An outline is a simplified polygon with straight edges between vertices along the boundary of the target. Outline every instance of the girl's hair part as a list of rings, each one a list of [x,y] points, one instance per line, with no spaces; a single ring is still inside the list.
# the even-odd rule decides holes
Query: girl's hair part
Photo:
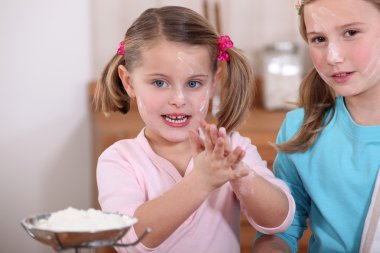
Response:
[[[182,43],[189,45],[195,45],[204,46],[209,50],[212,73],[216,74],[218,67],[218,41],[219,37],[214,28],[208,21],[195,11],[184,7],[174,6],[166,6],[161,8],[151,8],[146,10],[138,17],[127,31],[124,38],[124,56],[120,55],[115,52],[115,54],[105,68],[97,84],[93,102],[95,110],[106,113],[115,111],[116,112],[127,113],[130,109],[130,98],[124,88],[118,74],[118,69],[119,65],[123,65],[130,73],[141,63],[141,55],[144,49],[148,48],[160,41],[166,41]],[[225,127],[228,132],[239,125],[252,103],[254,78],[252,68],[248,61],[241,51],[234,47],[225,50],[229,55],[229,62],[220,62],[219,65],[225,70],[222,80],[221,105],[220,110],[217,116],[217,125]]]

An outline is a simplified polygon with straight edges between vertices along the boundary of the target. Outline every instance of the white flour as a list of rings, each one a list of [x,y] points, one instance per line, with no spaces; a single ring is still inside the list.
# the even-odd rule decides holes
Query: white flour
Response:
[[[68,232],[85,232],[83,231],[91,232],[114,229],[127,227],[132,225],[136,223],[137,219],[117,214],[105,213],[99,210],[96,210],[91,208],[87,210],[79,210],[71,207],[67,207],[69,208],[63,210],[52,213],[49,218],[39,220],[35,226],[41,229],[54,231],[61,232],[63,231]]]

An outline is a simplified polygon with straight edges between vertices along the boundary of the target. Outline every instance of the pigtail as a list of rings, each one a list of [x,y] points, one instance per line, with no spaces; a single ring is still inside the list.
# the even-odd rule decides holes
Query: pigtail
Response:
[[[323,80],[314,68],[313,68],[304,78],[301,84],[299,94],[299,106],[304,108],[304,117],[302,126],[298,133],[290,140],[284,143],[276,145],[279,150],[285,153],[304,152],[312,146],[321,131],[331,120],[335,112],[334,110],[335,106],[335,95],[333,91]],[[331,109],[333,110],[328,119],[325,119],[326,112]]]
[[[253,85],[254,83],[254,79],[253,70],[248,60],[241,51],[239,51],[235,48],[231,48],[226,51],[229,55],[229,61],[219,63],[224,65],[224,78],[222,78],[222,88],[221,97],[222,95],[220,110],[217,115],[218,123],[218,127],[224,126],[228,132],[235,128],[241,123],[252,104],[252,100],[254,93]]]
[[[122,82],[119,77],[118,72],[118,65],[125,65],[125,61],[122,55],[115,54],[115,55],[109,62],[104,69],[98,82],[97,83],[93,103],[95,111],[100,111],[106,113],[118,111],[125,114],[129,111],[130,107],[130,98],[124,88]]]

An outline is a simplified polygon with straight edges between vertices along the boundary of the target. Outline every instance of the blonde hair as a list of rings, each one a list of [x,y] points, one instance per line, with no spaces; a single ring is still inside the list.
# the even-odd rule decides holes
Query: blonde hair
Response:
[[[149,8],[140,15],[126,32],[124,40],[125,56],[115,54],[106,66],[97,84],[93,102],[97,111],[107,112],[116,111],[123,113],[127,113],[130,109],[130,98],[125,90],[121,81],[118,75],[118,65],[124,65],[129,72],[133,72],[134,68],[141,62],[141,54],[144,48],[147,48],[157,41],[162,39],[173,42],[184,43],[190,45],[199,45],[207,47],[210,54],[212,73],[216,74],[218,67],[217,54],[218,56],[218,35],[215,30],[208,22],[208,21],[196,12],[184,7],[174,6],[168,6],[160,8]],[[223,64],[222,69],[224,69],[222,84],[222,93],[220,110],[217,116],[217,123],[219,127],[223,126],[229,131],[236,127],[243,119],[252,102],[253,96],[253,87],[254,81],[253,72],[248,60],[241,51],[233,47],[226,50],[230,57],[230,61]]]
[[[285,153],[304,152],[312,146],[320,133],[327,124],[329,123],[335,112],[335,99],[336,97],[334,92],[320,76],[314,67],[312,68],[302,81],[299,92],[299,106],[304,108],[304,117],[302,125],[299,131],[293,138],[286,142],[276,145],[277,149]],[[307,43],[306,28],[304,17],[304,6],[316,0],[302,0],[302,4],[299,11],[300,17],[300,34]],[[363,0],[373,4],[380,12],[380,0]],[[332,110],[329,119],[324,120],[327,112]]]

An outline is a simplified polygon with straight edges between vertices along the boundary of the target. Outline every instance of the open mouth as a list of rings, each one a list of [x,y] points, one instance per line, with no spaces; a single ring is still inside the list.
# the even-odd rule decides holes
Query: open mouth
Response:
[[[332,76],[334,77],[338,77],[336,78],[345,77],[353,73],[354,72],[345,72],[343,73],[339,73]]]
[[[350,79],[354,72],[352,71],[350,72],[342,72],[336,73],[331,76],[335,81],[335,82],[339,83],[343,83]]]
[[[190,117],[189,115],[162,115],[162,116],[165,120],[165,121],[169,122],[173,124],[182,124],[186,122]]]

